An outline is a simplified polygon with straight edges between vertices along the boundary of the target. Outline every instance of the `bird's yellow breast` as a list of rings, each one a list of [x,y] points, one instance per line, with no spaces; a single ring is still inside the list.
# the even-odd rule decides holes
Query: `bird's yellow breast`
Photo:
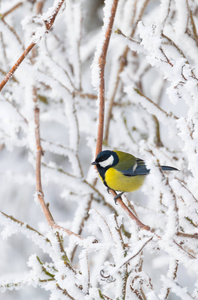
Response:
[[[126,176],[114,168],[110,168],[106,171],[105,176],[105,180],[109,188],[115,190],[115,191],[132,192],[138,189],[143,185],[145,178],[145,176],[143,175],[131,176]]]

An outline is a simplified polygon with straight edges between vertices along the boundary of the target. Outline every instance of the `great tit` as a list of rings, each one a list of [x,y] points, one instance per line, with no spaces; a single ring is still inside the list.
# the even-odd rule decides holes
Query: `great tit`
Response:
[[[146,166],[144,160],[137,158],[130,154],[120,151],[114,151],[106,150],[100,152],[97,156],[95,160],[92,164],[96,166],[100,177],[102,181],[107,188],[107,190],[111,189],[115,191],[119,191],[122,192],[114,198],[115,200],[119,197],[125,192],[132,192],[138,189],[143,185],[146,175],[148,175],[150,171]],[[161,166],[162,171],[166,171],[179,170],[175,168],[168,166]]]

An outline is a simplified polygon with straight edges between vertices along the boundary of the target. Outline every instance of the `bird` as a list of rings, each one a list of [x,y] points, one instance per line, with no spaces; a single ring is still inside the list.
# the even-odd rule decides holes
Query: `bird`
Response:
[[[97,170],[98,170],[99,176],[103,183],[107,187],[107,191],[112,190],[121,192],[114,197],[115,202],[124,192],[132,192],[138,190],[143,184],[147,175],[150,173],[150,169],[147,168],[144,160],[137,158],[131,154],[124,152],[115,150],[115,151],[108,150],[104,150],[99,153],[96,158],[91,164],[96,166]],[[160,166],[163,171],[179,171],[176,168],[168,166]]]

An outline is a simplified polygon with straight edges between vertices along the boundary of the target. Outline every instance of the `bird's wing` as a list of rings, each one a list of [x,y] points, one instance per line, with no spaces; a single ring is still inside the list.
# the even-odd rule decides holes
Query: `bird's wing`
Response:
[[[121,172],[122,172],[123,175],[128,176],[130,176],[145,175],[149,174],[150,170],[148,169],[147,168],[144,161],[140,159],[137,158],[133,164],[130,167],[129,164],[125,170],[119,168],[119,166],[115,166],[115,168]]]

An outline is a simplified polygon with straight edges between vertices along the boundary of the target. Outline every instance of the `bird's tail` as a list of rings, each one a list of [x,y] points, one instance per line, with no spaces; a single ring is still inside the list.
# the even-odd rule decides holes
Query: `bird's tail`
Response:
[[[178,169],[173,167],[167,166],[161,166],[161,169],[164,171],[178,171]]]

